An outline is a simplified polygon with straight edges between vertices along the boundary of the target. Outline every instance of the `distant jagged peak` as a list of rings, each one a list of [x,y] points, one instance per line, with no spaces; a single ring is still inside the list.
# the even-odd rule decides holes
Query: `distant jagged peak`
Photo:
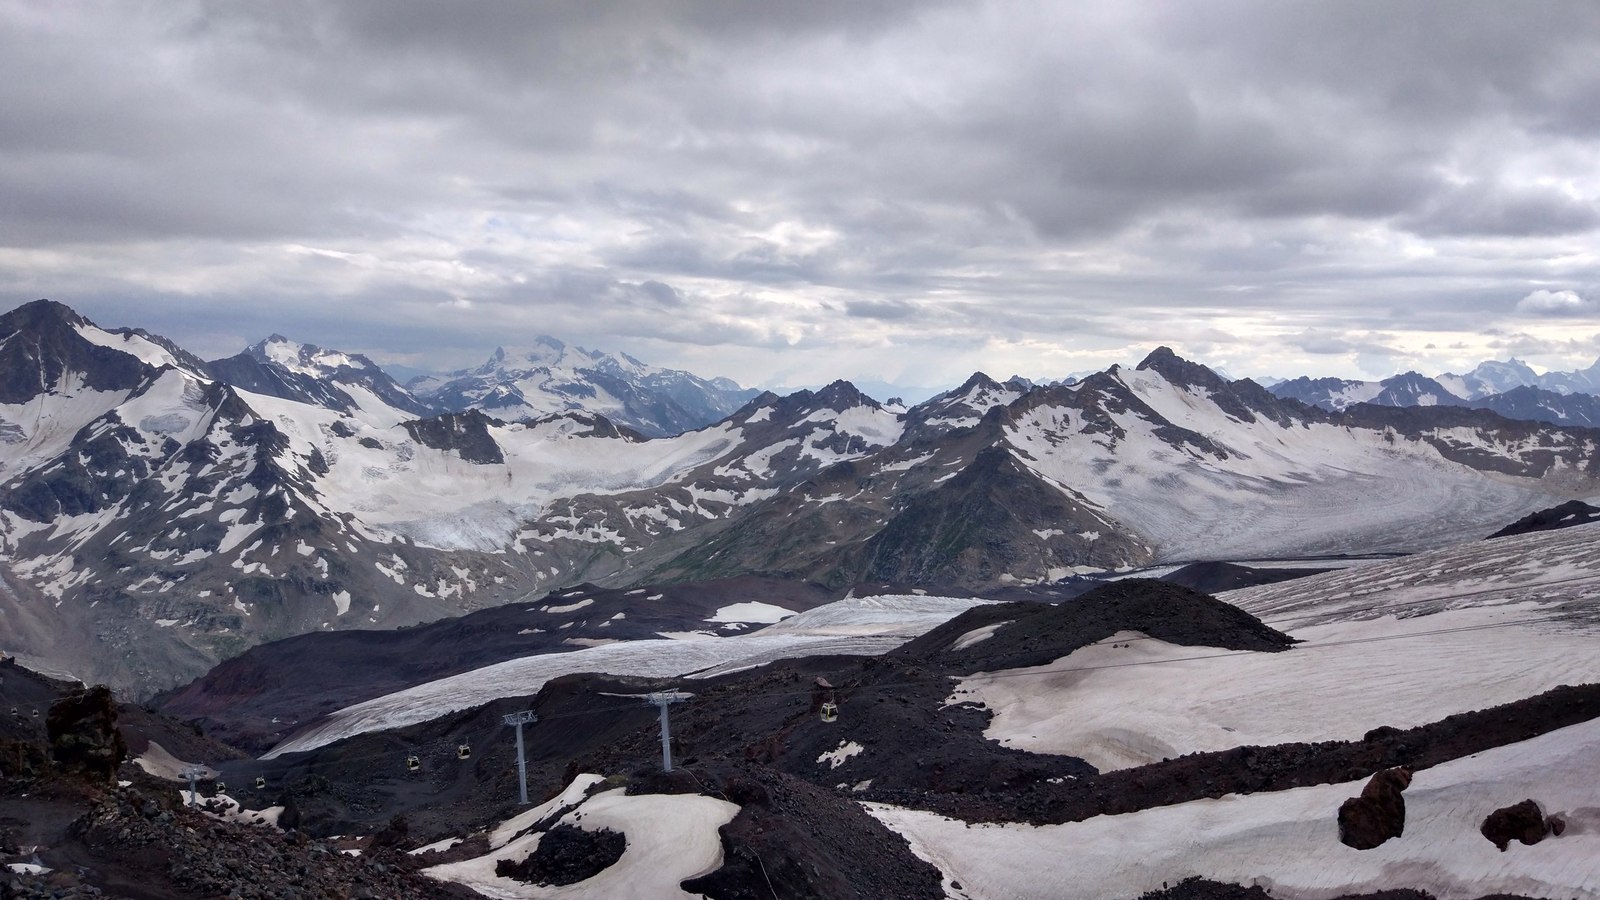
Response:
[[[964,383],[949,393],[959,395],[963,395],[978,389],[999,389],[1002,385],[982,371],[975,371]]]
[[[829,384],[813,394],[818,404],[838,412],[843,412],[856,407],[866,407],[879,410],[883,406],[877,401],[863,393],[849,381],[841,379]]]
[[[0,329],[7,333],[52,322],[71,327],[92,324],[89,320],[65,304],[50,299],[39,299],[21,305],[0,317]]]
[[[1225,390],[1228,383],[1210,368],[1178,356],[1170,347],[1163,345],[1150,352],[1136,367],[1136,371],[1152,371],[1159,374],[1172,384],[1184,387],[1202,387],[1212,391]]]
[[[344,369],[375,370],[380,368],[364,355],[323,348],[313,344],[294,341],[278,333],[274,333],[246,349],[245,353],[263,363],[274,364],[295,372],[315,377],[325,377]]]
[[[549,335],[536,335],[528,345],[497,346],[487,362],[477,370],[477,374],[488,374],[496,372],[514,372],[548,368],[584,368],[601,364],[609,355],[601,351],[593,351],[571,344]]]
[[[939,413],[959,407],[964,408],[979,416],[994,406],[1009,403],[1032,388],[1031,383],[1014,377],[1002,384],[983,372],[977,371],[958,387],[934,396],[918,406],[929,413]]]

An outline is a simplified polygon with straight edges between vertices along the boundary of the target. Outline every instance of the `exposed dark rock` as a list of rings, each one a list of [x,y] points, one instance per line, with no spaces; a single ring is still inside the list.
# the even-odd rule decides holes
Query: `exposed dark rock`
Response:
[[[1360,796],[1346,800],[1340,807],[1338,813],[1339,835],[1342,843],[1359,850],[1373,849],[1390,839],[1402,836],[1405,822],[1405,806],[1402,792],[1411,782],[1412,772],[1409,768],[1397,767],[1376,773],[1363,789]]]
[[[1600,507],[1596,507],[1579,500],[1572,500],[1557,506],[1534,512],[1488,536],[1491,539],[1535,532],[1553,530],[1581,525],[1600,520]]]
[[[390,820],[383,830],[379,831],[373,836],[372,847],[376,849],[404,849],[409,840],[410,831],[408,819],[402,814],[397,813]]]
[[[127,748],[117,724],[117,708],[109,688],[101,685],[57,701],[50,707],[46,723],[52,759],[64,770],[79,773],[95,781],[110,782],[115,780],[118,767],[126,755]]]
[[[624,834],[608,829],[587,830],[570,824],[560,824],[551,828],[542,835],[535,851],[522,861],[498,860],[495,869],[497,875],[528,883],[543,885],[569,885],[592,878],[618,861],[627,847]]]
[[[1225,562],[1196,562],[1160,577],[1160,580],[1187,587],[1204,593],[1213,594],[1242,588],[1276,583],[1316,575],[1330,570],[1326,568],[1307,567],[1303,568],[1260,568]]]
[[[848,797],[762,767],[746,766],[723,777],[723,795],[742,804],[739,814],[719,831],[723,847],[723,865],[712,873],[683,883],[683,889],[716,900],[844,900],[848,898],[914,900],[944,897],[939,870],[912,855],[905,839],[880,825]]]
[[[1495,810],[1485,820],[1480,829],[1481,833],[1501,851],[1505,851],[1512,840],[1517,840],[1526,845],[1533,845],[1552,835],[1559,836],[1565,829],[1565,821],[1558,817],[1547,817],[1541,805],[1531,798],[1515,804]]]
[[[499,464],[505,461],[500,447],[489,433],[488,427],[494,420],[475,409],[464,412],[404,422],[402,426],[413,439],[431,448],[442,450],[455,450],[464,461],[481,464]]]
[[[976,607],[904,645],[890,656],[920,657],[959,674],[1045,664],[1120,631],[1138,631],[1169,643],[1274,652],[1288,649],[1294,641],[1241,610],[1196,590],[1158,580],[1132,578],[1109,583],[1060,604],[1012,603]],[[953,648],[958,638],[976,628],[1001,623],[990,638],[959,650]]]

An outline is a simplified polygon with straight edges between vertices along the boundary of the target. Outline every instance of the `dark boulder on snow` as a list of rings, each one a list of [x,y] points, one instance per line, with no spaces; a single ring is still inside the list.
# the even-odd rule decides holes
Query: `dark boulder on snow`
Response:
[[[1532,846],[1550,835],[1559,836],[1565,829],[1565,821],[1559,817],[1547,817],[1539,803],[1530,798],[1515,804],[1495,810],[1483,822],[1479,831],[1503,853],[1513,839]]]
[[[1491,539],[1543,531],[1555,530],[1600,521],[1600,507],[1596,507],[1579,500],[1572,500],[1557,506],[1537,511],[1526,516],[1490,535],[1485,539]]]
[[[542,834],[537,849],[520,863],[505,858],[496,862],[496,875],[532,884],[560,886],[574,884],[592,878],[620,860],[626,848],[625,835],[610,829],[587,830],[570,824],[558,824]]]
[[[1405,767],[1397,767],[1375,773],[1363,789],[1360,796],[1346,800],[1338,810],[1339,840],[1348,846],[1360,850],[1372,849],[1403,834],[1405,819],[1405,806],[1402,793],[1412,780],[1412,769]]]

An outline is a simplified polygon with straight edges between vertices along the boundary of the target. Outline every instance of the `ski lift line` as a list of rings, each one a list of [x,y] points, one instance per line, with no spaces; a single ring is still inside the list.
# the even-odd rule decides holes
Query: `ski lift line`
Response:
[[[1300,649],[1308,650],[1481,631],[1542,622],[1546,619],[1527,618],[1494,623],[1444,628],[1388,635],[1379,635],[1300,645]],[[1234,656],[1251,651],[1225,651],[1156,660],[1136,660],[1127,662],[1022,671],[1004,671],[987,674],[983,678],[990,679],[1046,676],[1066,673],[1190,662]],[[540,722],[551,720],[639,709],[637,703],[624,706],[585,709],[539,717]],[[356,762],[367,760],[394,759],[391,752],[359,754],[340,758],[342,762]],[[869,685],[856,688],[841,688],[847,694],[868,694],[891,687],[887,685]],[[412,753],[403,758],[408,774],[417,774],[421,768],[419,755]],[[812,690],[763,692],[762,697],[811,696]]]
[[[1489,630],[1548,622],[1546,617],[1527,617],[1497,622],[1346,639],[1296,645],[1296,649],[1307,650]],[[984,675],[986,679],[1025,677],[1196,661],[1234,656],[1252,651],[1229,650],[1220,652],[1154,660],[1142,660],[1043,670],[1032,667],[1027,671],[1002,671]],[[539,722],[640,710],[638,703],[602,706],[538,716]],[[837,688],[840,692],[849,695],[868,694],[893,688],[893,685],[880,684]],[[393,751],[342,756],[341,762],[355,762],[393,758]],[[762,692],[763,697],[811,696],[814,689]],[[1450,600],[1472,594],[1430,598],[1427,602]],[[998,655],[980,657],[978,661],[1004,659]],[[1084,646],[1107,646],[1106,641],[1102,641]],[[1131,638],[1121,643],[1148,638]],[[976,676],[949,676],[971,678]]]

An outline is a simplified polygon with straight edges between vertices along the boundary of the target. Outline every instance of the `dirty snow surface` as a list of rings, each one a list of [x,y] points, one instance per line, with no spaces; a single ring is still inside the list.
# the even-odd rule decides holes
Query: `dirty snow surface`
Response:
[[[1479,542],[1221,596],[1305,642],[1279,654],[1174,646],[1127,631],[1045,666],[975,675],[956,686],[951,702],[981,701],[996,712],[987,735],[1017,749],[1081,756],[1102,769],[1125,768],[1182,754],[1253,744],[1357,739],[1377,725],[1408,727],[1538,694],[1557,685],[1600,682],[1600,525]],[[969,825],[930,813],[874,804],[869,809],[962,888],[951,896],[1025,898],[1133,896],[1191,876],[1265,887],[1276,898],[1317,898],[1401,887],[1425,890],[1444,900],[1507,893],[1539,897],[1600,898],[1600,722],[1594,720],[1419,771],[1407,792],[1404,836],[1369,851],[1354,851],[1338,841],[1336,812],[1343,799],[1358,795],[1365,780],[1188,802],[1060,825]],[[1530,847],[1515,843],[1502,854],[1477,831],[1487,813],[1531,796],[1570,823],[1565,834]]]
[[[1335,896],[1391,888],[1418,888],[1446,900],[1504,893],[1540,897],[1600,897],[1600,783],[1593,775],[1600,763],[1600,722],[1593,721],[1417,772],[1405,796],[1406,819],[1404,835],[1368,852],[1351,849],[1338,841],[1336,812],[1342,800],[1359,794],[1363,781],[1196,801],[1054,826],[972,825],[924,812],[874,804],[868,810],[911,842],[913,851],[936,865],[963,889],[953,896],[1015,900],[1132,897],[1191,876],[1264,887],[1278,900]],[[1477,831],[1485,814],[1526,797],[1543,798],[1551,811],[1568,815],[1567,833],[1530,847],[1516,843],[1502,854]]]
[[[699,640],[653,640],[622,642],[568,652],[523,657],[424,684],[343,708],[306,731],[295,734],[266,754],[266,758],[312,749],[359,733],[407,726],[499,698],[536,693],[549,679],[580,672],[651,677],[692,676],[707,677],[762,665],[778,659],[819,654],[879,655],[985,601],[920,595],[893,595],[846,599],[809,610],[749,634]]]
[[[1537,604],[1515,604],[1487,609],[1459,609],[1404,620],[1393,616],[1289,630],[1302,643],[1284,653],[1261,653],[1169,644],[1127,631],[1044,666],[974,676],[959,685],[951,701],[980,701],[997,713],[986,735],[1018,750],[1080,757],[1103,771],[1142,765],[1189,753],[1301,741],[1356,740],[1379,724],[1408,729],[1453,714],[1520,700],[1559,686],[1600,681],[1600,636],[1590,632],[1568,632],[1551,623]],[[1316,716],[1304,716],[1310,698],[1315,698]]]

